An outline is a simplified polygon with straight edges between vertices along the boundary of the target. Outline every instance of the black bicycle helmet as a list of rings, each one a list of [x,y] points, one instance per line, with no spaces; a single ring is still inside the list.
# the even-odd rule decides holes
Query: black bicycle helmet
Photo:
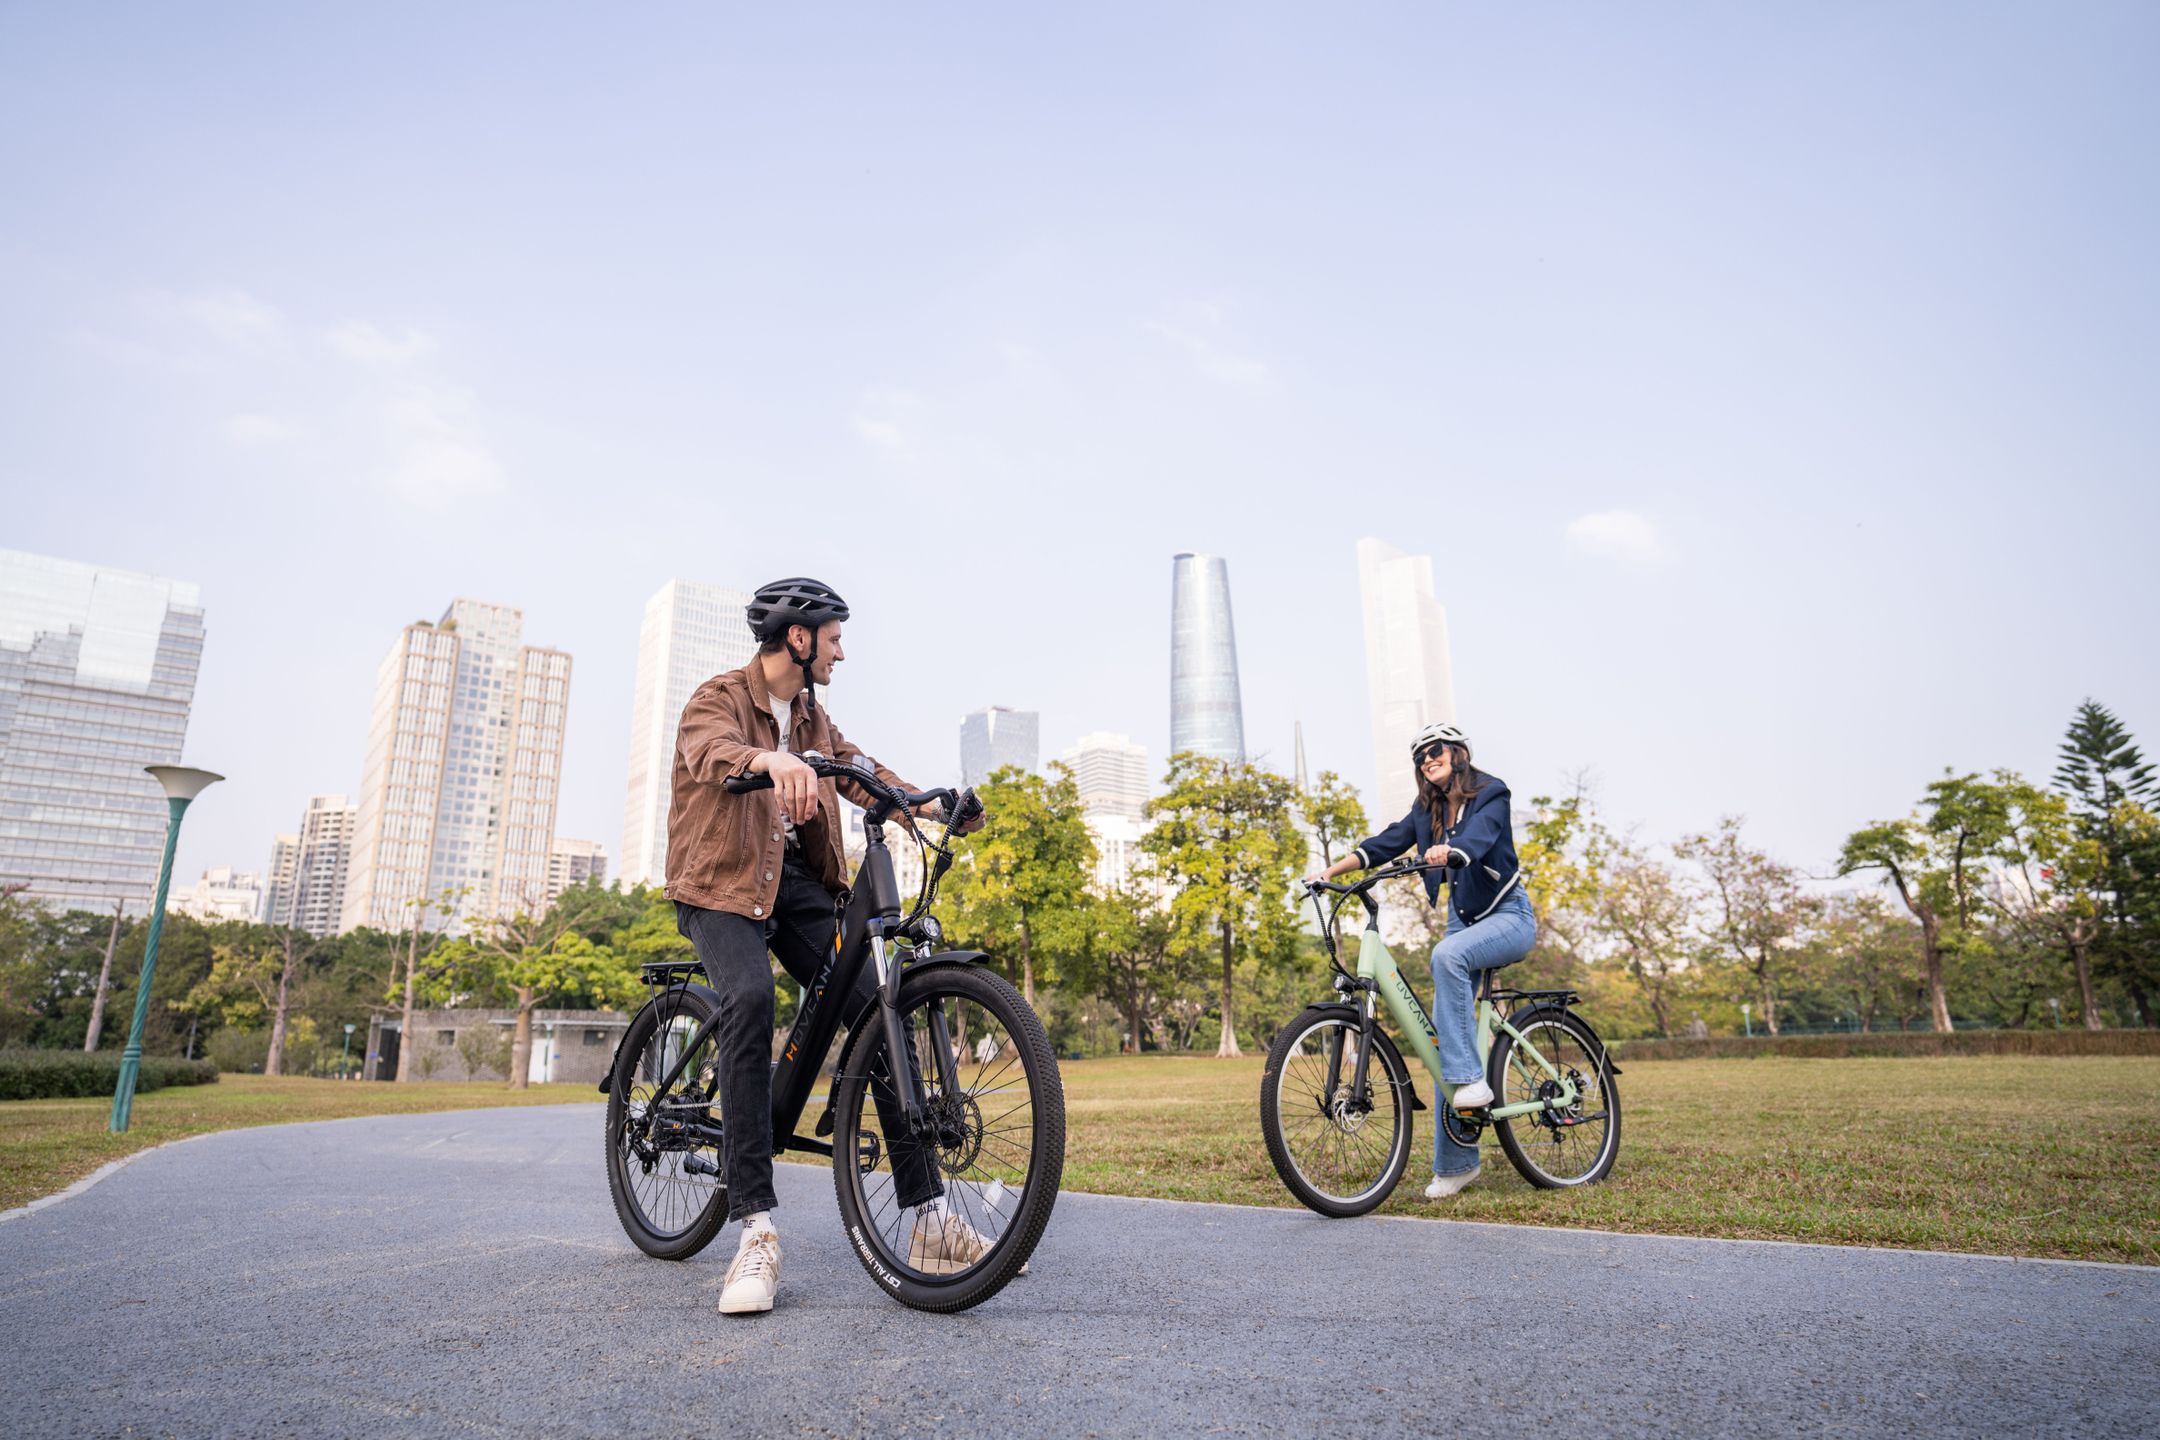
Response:
[[[761,643],[784,637],[790,625],[804,625],[811,635],[807,654],[796,654],[790,645],[790,655],[802,669],[809,708],[817,706],[812,669],[818,654],[818,627],[829,621],[846,621],[850,616],[849,607],[836,591],[821,582],[807,577],[790,577],[760,586],[746,610],[746,619],[753,634]]]

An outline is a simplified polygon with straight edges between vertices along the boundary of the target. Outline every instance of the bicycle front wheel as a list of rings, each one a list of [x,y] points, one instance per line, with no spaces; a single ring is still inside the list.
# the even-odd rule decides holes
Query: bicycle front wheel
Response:
[[[845,1231],[864,1268],[899,1301],[915,1308],[946,1313],[966,1309],[994,1295],[1023,1268],[1044,1230],[1061,1185],[1065,1132],[1063,1085],[1047,1034],[1018,991],[1002,978],[973,966],[939,965],[905,978],[897,998],[902,1026],[927,1103],[932,1134],[920,1140],[910,1134],[898,1107],[880,1013],[874,1005],[865,1012],[834,1083],[835,1187]]]
[[[1566,1107],[1551,1106],[1493,1123],[1502,1148],[1522,1177],[1538,1188],[1568,1188],[1594,1183],[1607,1175],[1616,1160],[1621,1130],[1620,1095],[1602,1044],[1585,1022],[1561,1008],[1541,1008],[1513,1021],[1528,1048],[1503,1031],[1494,1045],[1489,1082],[1495,1093],[1495,1108],[1530,1101],[1551,1102],[1564,1092],[1556,1074],[1574,1083],[1576,1102]]]
[[[1366,1097],[1361,1102],[1351,1095],[1361,1028],[1353,1011],[1336,1005],[1309,1007],[1278,1035],[1269,1053],[1262,1080],[1261,1123],[1270,1158],[1285,1185],[1298,1200],[1317,1212],[1337,1219],[1366,1214],[1384,1202],[1402,1176],[1409,1156],[1411,1132],[1409,1078],[1399,1054],[1384,1034],[1374,1031]]]

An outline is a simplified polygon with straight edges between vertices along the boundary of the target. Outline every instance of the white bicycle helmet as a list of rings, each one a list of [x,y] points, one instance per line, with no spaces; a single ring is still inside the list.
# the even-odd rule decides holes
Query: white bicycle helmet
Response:
[[[1422,753],[1438,744],[1458,745],[1463,748],[1467,757],[1474,757],[1470,741],[1464,731],[1453,722],[1439,722],[1427,726],[1414,738],[1411,748],[1413,763],[1419,763]]]

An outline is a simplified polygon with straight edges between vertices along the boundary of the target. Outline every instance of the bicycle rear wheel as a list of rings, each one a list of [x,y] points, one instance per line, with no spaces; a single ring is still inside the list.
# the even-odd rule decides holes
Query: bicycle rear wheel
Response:
[[[1561,1075],[1573,1080],[1577,1093],[1576,1103],[1563,1109],[1547,1109],[1493,1122],[1502,1148],[1521,1176],[1538,1188],[1568,1188],[1594,1183],[1607,1175],[1616,1160],[1621,1130],[1620,1095],[1602,1044],[1585,1022],[1563,1009],[1544,1006],[1512,1021],[1517,1031]],[[1495,1093],[1495,1107],[1558,1097],[1563,1088],[1505,1031],[1494,1043],[1489,1082]]]
[[[699,990],[674,987],[657,996],[635,1015],[617,1054],[606,1110],[607,1167],[611,1197],[626,1234],[648,1255],[668,1260],[684,1260],[702,1250],[724,1226],[728,1209],[717,1145],[709,1138],[721,1123],[716,1040],[712,1036],[697,1045],[676,1081],[663,1093],[658,1086],[713,1009],[711,999]]]
[[[937,1133],[927,1147],[900,1133],[904,1120],[875,1101],[892,1073],[877,1008],[864,1012],[834,1080],[835,1187],[845,1230],[865,1269],[898,1300],[914,1308],[943,1312],[961,1311],[994,1295],[1024,1267],[1047,1222],[1061,1183],[1065,1130],[1062,1083],[1046,1033],[1017,990],[997,975],[968,966],[941,965],[913,973],[901,984],[898,1007]],[[946,1089],[932,1037],[940,1028],[955,1055],[949,1067],[956,1084]]]
[[[1271,1160],[1288,1190],[1317,1213],[1341,1219],[1368,1213],[1387,1200],[1407,1165],[1411,1135],[1409,1074],[1391,1040],[1375,1031],[1366,1102],[1354,1103],[1349,1095],[1361,1025],[1346,1006],[1313,1006],[1277,1035],[1261,1079],[1261,1125]]]

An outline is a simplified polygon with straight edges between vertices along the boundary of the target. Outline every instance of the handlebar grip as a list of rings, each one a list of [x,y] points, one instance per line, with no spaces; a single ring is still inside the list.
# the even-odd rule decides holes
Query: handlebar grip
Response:
[[[724,783],[724,788],[731,793],[739,794],[772,788],[774,783],[770,774],[753,774],[729,777]]]

